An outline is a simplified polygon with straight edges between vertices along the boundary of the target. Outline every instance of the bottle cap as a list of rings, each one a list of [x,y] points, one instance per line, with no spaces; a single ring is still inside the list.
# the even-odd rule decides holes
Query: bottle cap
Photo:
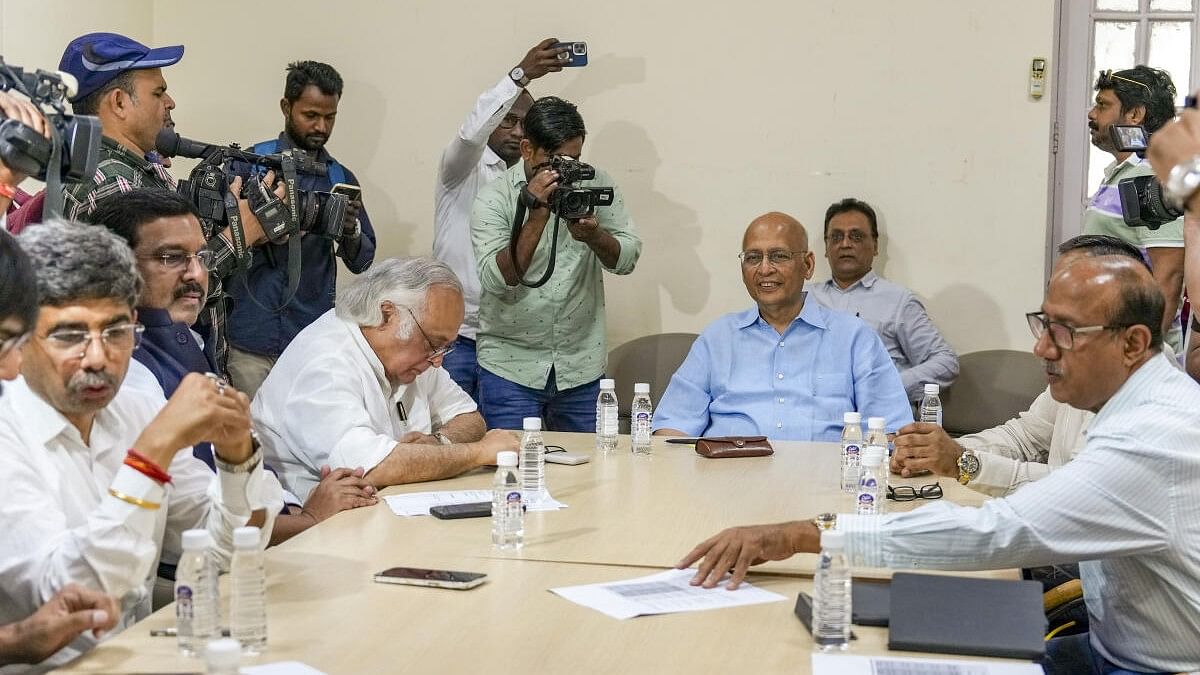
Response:
[[[884,417],[868,417],[868,429],[885,429],[886,420]]]
[[[852,411],[844,413],[843,418],[844,424],[861,424],[861,413]]]
[[[523,429],[526,431],[541,431],[541,418],[537,417],[527,417],[523,419]]]
[[[600,389],[605,390],[603,389],[614,390],[615,388],[615,379],[604,378],[600,380]]]
[[[208,642],[205,651],[206,662],[210,671],[224,672],[231,669],[235,669],[240,664],[241,652],[241,646],[238,640],[230,638],[222,638]]]
[[[518,464],[518,454],[513,451],[503,451],[496,454],[497,465],[500,467],[516,467]]]
[[[938,395],[940,391],[940,386],[935,383],[925,383],[924,386],[924,395]]]
[[[635,383],[634,388],[634,394],[648,394],[650,390],[648,383]]]
[[[882,464],[884,459],[884,449],[876,446],[871,446],[864,450],[862,458],[863,464],[867,466]]]
[[[831,530],[822,530],[820,537],[820,545],[823,550],[843,550],[845,547],[845,532],[833,529]]]
[[[182,545],[184,551],[200,551],[208,549],[212,546],[212,538],[209,532],[203,529],[191,529],[183,532],[182,537]]]
[[[259,547],[261,543],[261,532],[258,527],[250,526],[236,528],[234,531],[234,544],[237,549],[255,549]]]

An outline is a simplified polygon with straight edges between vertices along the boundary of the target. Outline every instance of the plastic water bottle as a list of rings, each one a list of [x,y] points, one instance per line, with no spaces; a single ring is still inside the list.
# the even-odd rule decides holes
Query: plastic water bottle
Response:
[[[596,449],[605,452],[613,451],[617,448],[619,427],[618,418],[618,400],[615,393],[615,381],[611,379],[600,379],[600,392],[597,399],[596,426]]]
[[[919,421],[937,424],[938,426],[942,426],[942,406],[939,395],[940,391],[939,385],[935,383],[926,383],[924,386],[924,396],[919,407]]]
[[[205,650],[206,668],[207,675],[238,675],[241,655],[241,645],[237,640],[230,638],[223,638],[208,642]]]
[[[492,540],[494,548],[501,550],[515,550],[523,547],[523,525],[524,513],[521,484],[517,474],[518,457],[516,452],[505,451],[497,454],[497,462],[498,466],[493,483],[493,495],[491,520]]]
[[[814,578],[812,617],[812,632],[814,642],[820,651],[844,650],[848,647],[850,636],[850,626],[852,613],[851,572],[845,552],[844,533],[836,530],[826,530],[821,533],[821,551]]]
[[[861,425],[861,414],[857,412],[846,412],[843,417],[844,426],[841,438],[842,447],[841,470],[841,486],[843,491],[850,493],[857,493],[859,475],[861,468],[861,454],[863,446],[863,435]]]
[[[634,388],[634,397],[631,404],[631,438],[632,452],[636,454],[649,455],[651,450],[652,406],[649,394],[649,383],[635,383]]]
[[[884,451],[876,447],[870,447],[864,452],[862,469],[858,487],[856,512],[860,515],[875,515],[884,513],[885,484],[881,476],[883,464]]]
[[[868,420],[868,431],[864,446],[864,453],[869,449],[873,447],[877,447],[882,449],[884,458],[889,457],[889,443],[885,427],[887,421],[882,417],[870,417]]]
[[[213,542],[208,530],[194,529],[185,531],[182,536],[183,552],[176,571],[175,592],[178,642],[181,652],[189,656],[203,654],[207,641],[216,635],[219,609],[218,604],[217,567],[209,552]]]
[[[257,654],[267,646],[267,626],[265,588],[265,573],[260,529],[256,527],[241,527],[234,530],[234,550],[230,570],[230,582],[233,589],[230,610],[230,621],[231,637],[238,641],[247,654]]]
[[[537,417],[525,417],[523,421],[524,434],[521,446],[520,468],[522,485],[522,491],[526,504],[532,504],[541,500],[546,489],[545,482],[545,451],[541,428],[541,419]]]

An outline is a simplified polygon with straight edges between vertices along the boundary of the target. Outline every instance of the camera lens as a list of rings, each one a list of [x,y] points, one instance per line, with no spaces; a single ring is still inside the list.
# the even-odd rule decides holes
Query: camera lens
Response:
[[[585,43],[581,42],[577,42],[573,44],[573,50],[574,54],[578,55],[582,55],[586,54],[587,48]]]

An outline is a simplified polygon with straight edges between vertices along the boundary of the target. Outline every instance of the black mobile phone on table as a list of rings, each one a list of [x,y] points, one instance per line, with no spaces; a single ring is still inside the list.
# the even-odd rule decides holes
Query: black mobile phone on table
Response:
[[[440,519],[461,519],[466,518],[491,517],[491,510],[492,504],[489,500],[488,502],[482,502],[459,504],[449,504],[430,507],[430,514]]]
[[[484,584],[487,574],[479,573],[404,567],[393,567],[376,574],[374,578],[374,582],[422,586],[460,590],[465,590]]]

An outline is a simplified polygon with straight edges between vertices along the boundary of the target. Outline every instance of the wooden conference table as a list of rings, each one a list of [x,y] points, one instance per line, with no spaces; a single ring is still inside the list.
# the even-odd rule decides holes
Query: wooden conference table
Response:
[[[547,465],[547,482],[552,495],[569,508],[526,515],[525,549],[512,555],[492,552],[488,519],[444,521],[429,517],[402,518],[383,504],[341,513],[267,553],[269,649],[262,656],[243,658],[243,665],[296,659],[328,673],[457,672],[533,673],[650,672],[810,672],[811,638],[792,612],[796,593],[811,590],[812,555],[758,567],[749,582],[788,597],[788,601],[728,609],[617,620],[548,593],[549,588],[627,579],[669,568],[698,542],[727,526],[780,521],[851,508],[852,499],[837,489],[839,454],[835,444],[776,442],[774,457],[712,460],[697,456],[690,446],[670,445],[656,438],[651,456],[632,456],[625,436],[618,451],[594,454],[590,463],[577,466]],[[203,671],[203,661],[179,656],[174,638],[148,636],[151,629],[174,626],[174,606],[169,606],[98,647],[60,672],[178,673]],[[471,591],[457,591],[373,583],[372,574],[394,565],[486,572],[490,581]],[[450,480],[388,488],[383,495],[437,490],[490,488],[492,472],[481,470]],[[886,650],[887,629],[856,627],[850,654],[903,656]],[[591,452],[592,435],[551,433],[546,440],[571,450]],[[981,504],[983,496],[940,478],[946,498],[962,504]],[[855,570],[856,576],[888,576],[885,570]],[[934,479],[893,479],[893,484],[924,484]],[[920,501],[888,506],[905,511],[924,502]],[[987,574],[1012,578],[1011,571]]]

